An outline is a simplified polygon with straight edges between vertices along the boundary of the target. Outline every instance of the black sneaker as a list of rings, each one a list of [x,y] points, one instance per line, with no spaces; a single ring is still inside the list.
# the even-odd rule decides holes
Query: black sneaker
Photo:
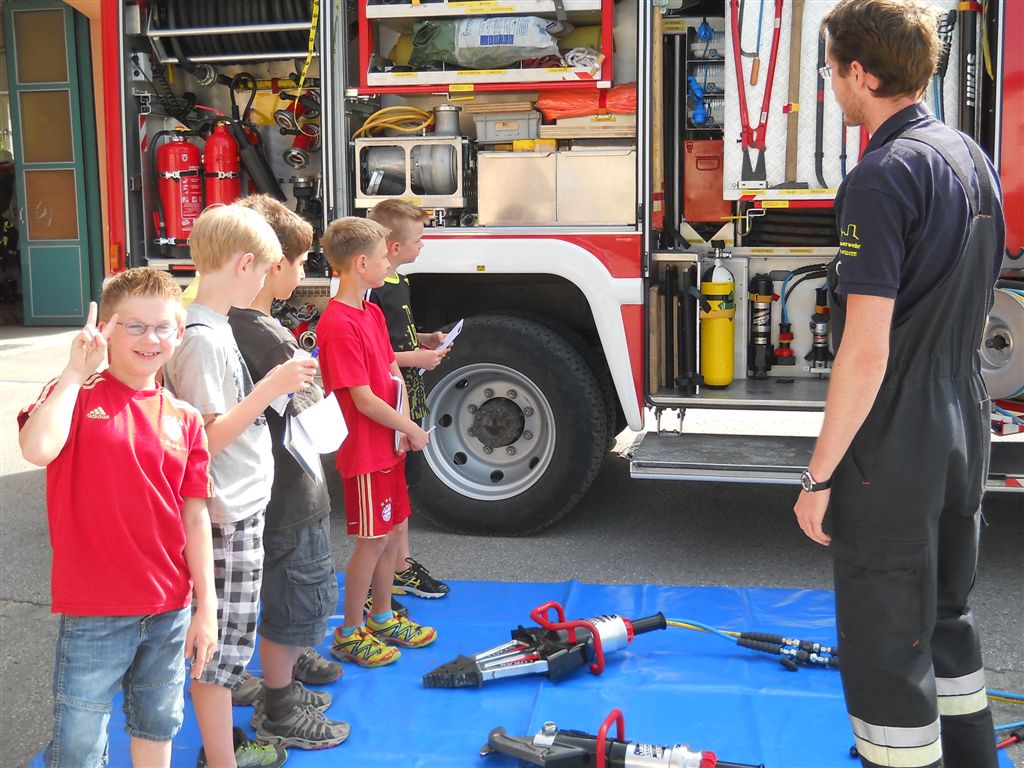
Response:
[[[339,745],[347,739],[350,733],[350,725],[342,721],[334,721],[327,718],[323,712],[309,705],[299,705],[286,717],[279,721],[274,721],[264,717],[257,728],[257,738],[285,747],[291,747],[309,750],[325,749]]]
[[[325,685],[338,680],[342,675],[342,669],[340,665],[326,659],[314,649],[307,647],[302,652],[293,669],[293,679],[306,684]]]
[[[251,675],[248,671],[243,671],[239,681],[231,690],[232,706],[252,706],[262,696],[263,686],[263,682],[262,678]]]
[[[412,558],[406,558],[408,566],[405,570],[395,573],[393,584],[393,594],[411,594],[418,597],[427,598],[442,598],[448,594],[449,589],[447,585],[431,576],[426,568]]]
[[[408,609],[393,596],[391,598],[391,610],[395,615],[402,616],[408,616]],[[365,615],[369,615],[371,610],[372,598],[372,588],[368,593],[365,601],[364,602],[363,611]]]
[[[238,768],[279,768],[287,761],[287,752],[285,748],[279,745],[249,740],[244,731],[237,727],[232,729],[235,748],[235,757]],[[197,768],[207,768],[205,749],[201,747],[197,762]]]

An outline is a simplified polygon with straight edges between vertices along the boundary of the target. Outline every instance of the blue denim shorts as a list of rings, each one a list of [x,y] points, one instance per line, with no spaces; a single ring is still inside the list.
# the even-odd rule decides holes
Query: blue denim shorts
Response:
[[[261,636],[277,644],[291,646],[315,646],[323,642],[327,631],[328,619],[337,612],[338,588],[331,546],[329,518],[324,518],[288,532],[265,532],[263,537],[265,555],[261,597],[261,610],[258,632]]]
[[[185,672],[184,643],[191,617],[190,607],[155,615],[112,617],[62,615],[57,639],[53,688],[54,698],[54,737],[44,752],[44,764],[50,768],[89,767],[104,766],[107,761],[108,727],[114,698],[119,688],[123,688],[127,732],[133,737],[156,741],[169,741],[176,735],[183,721]]]

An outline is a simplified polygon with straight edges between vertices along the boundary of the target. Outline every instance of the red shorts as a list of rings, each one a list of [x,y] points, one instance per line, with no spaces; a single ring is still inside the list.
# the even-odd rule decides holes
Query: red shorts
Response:
[[[388,468],[343,479],[343,485],[348,535],[363,537],[379,537],[387,534],[395,526],[406,520],[411,514],[403,460]]]

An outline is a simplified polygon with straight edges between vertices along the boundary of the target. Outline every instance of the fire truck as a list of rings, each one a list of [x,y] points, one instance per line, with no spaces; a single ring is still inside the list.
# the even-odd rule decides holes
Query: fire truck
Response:
[[[563,517],[586,492],[622,429],[643,430],[645,415],[700,409],[820,411],[824,405],[833,355],[823,282],[838,243],[833,208],[836,187],[857,162],[868,136],[846,125],[825,76],[820,22],[832,0],[217,0],[118,0],[103,7],[104,79],[111,85],[105,135],[109,171],[107,272],[148,264],[192,278],[187,236],[203,207],[258,190],[282,199],[320,231],[337,216],[363,215],[379,201],[397,197],[420,205],[431,217],[420,258],[408,269],[417,321],[424,331],[464,324],[446,360],[426,376],[431,434],[425,476],[413,490],[415,507],[450,530],[513,535],[532,533]],[[1001,171],[1008,222],[1004,270],[981,351],[998,432],[1018,429],[1024,389],[1024,171],[1012,159],[1024,146],[1024,53],[1008,44],[1024,35],[1024,3],[940,1],[943,58],[925,96],[934,114],[978,140]],[[795,484],[813,446],[809,438],[653,432],[645,432],[629,451],[632,477]],[[329,268],[315,245],[307,279],[280,316],[305,346],[315,346],[316,317],[332,292]],[[1024,444],[996,442],[989,489],[1021,489]]]

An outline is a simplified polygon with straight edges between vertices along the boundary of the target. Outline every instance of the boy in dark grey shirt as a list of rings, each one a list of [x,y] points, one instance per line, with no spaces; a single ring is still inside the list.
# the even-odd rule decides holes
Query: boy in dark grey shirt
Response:
[[[271,435],[275,469],[263,536],[264,574],[261,590],[261,611],[258,628],[264,682],[252,722],[260,738],[290,747],[321,749],[336,746],[348,737],[350,729],[347,723],[330,719],[323,713],[332,702],[329,692],[305,690],[296,680],[300,673],[306,681],[325,683],[341,677],[341,667],[322,658],[312,649],[326,637],[328,618],[336,611],[338,588],[330,539],[330,501],[325,484],[310,477],[285,447],[286,420],[323,399],[323,391],[314,383],[289,399],[283,414],[269,406],[264,413]],[[231,308],[228,320],[248,369],[256,381],[290,360],[310,357],[297,346],[294,336],[270,315],[274,299],[288,299],[304,275],[304,266],[314,235],[309,223],[266,194],[244,198],[239,204],[262,214],[271,225],[281,243],[284,259],[272,267],[261,290],[249,308]]]

